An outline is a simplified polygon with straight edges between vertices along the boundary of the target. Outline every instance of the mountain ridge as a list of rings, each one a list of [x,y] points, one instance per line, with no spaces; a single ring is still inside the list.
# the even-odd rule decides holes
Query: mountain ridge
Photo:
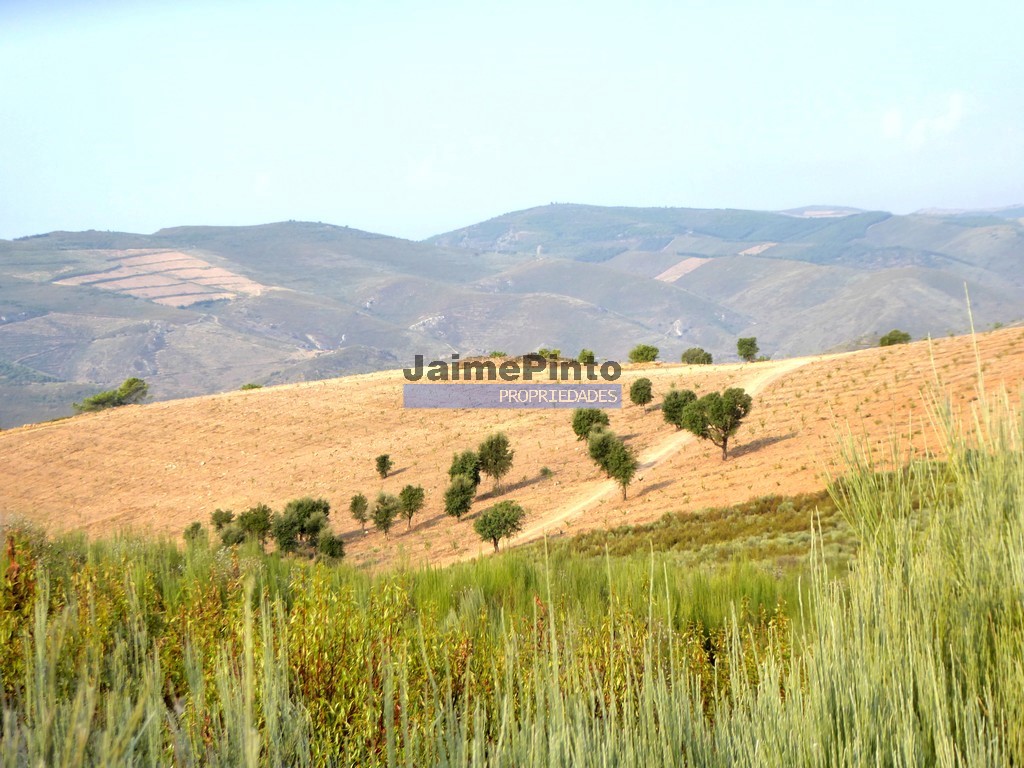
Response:
[[[485,354],[494,349],[520,354],[547,345],[573,355],[584,346],[607,358],[622,359],[636,343],[655,344],[670,361],[691,345],[705,347],[719,360],[735,359],[735,338],[756,335],[765,354],[791,356],[859,345],[897,326],[918,337],[966,331],[965,284],[980,328],[1021,319],[1024,294],[1024,224],[1010,217],[897,215],[832,206],[807,206],[782,212],[717,209],[640,208],[553,204],[508,213],[418,242],[321,222],[284,221],[252,226],[175,226],[148,235],[119,232],[52,232],[0,243],[0,428],[68,414],[73,400],[137,374],[146,377],[155,398],[165,399],[232,389],[248,382],[275,383],[322,378],[407,364],[414,355]],[[843,216],[798,216],[792,212],[842,212]]]

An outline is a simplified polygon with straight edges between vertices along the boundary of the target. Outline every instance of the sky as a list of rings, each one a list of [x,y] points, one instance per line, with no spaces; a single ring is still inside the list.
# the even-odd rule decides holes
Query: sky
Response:
[[[982,208],[1024,203],[1024,56],[1019,55],[1024,3],[980,0],[974,3],[684,0],[471,2],[190,0],[0,0],[0,238],[81,229],[144,232],[177,225],[249,225],[290,219],[327,222],[416,240],[547,202],[776,210],[821,203],[905,213],[924,208]]]

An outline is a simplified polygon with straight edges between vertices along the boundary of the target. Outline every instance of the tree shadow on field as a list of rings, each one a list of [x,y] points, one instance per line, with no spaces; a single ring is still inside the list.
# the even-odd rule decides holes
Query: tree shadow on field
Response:
[[[539,474],[531,478],[525,477],[514,483],[504,484],[496,491],[493,489],[477,495],[474,501],[483,501],[487,500],[534,485],[547,479],[543,474]]]
[[[668,479],[645,487],[638,493],[634,495],[636,499],[655,491],[660,490],[673,484],[673,480]]]
[[[792,438],[796,437],[797,433],[794,431],[783,435],[769,436],[757,439],[730,449],[728,456],[730,459],[740,457],[757,451],[761,449]]]
[[[402,468],[390,470],[387,476],[389,478],[402,473],[409,469],[406,467],[402,467]]]

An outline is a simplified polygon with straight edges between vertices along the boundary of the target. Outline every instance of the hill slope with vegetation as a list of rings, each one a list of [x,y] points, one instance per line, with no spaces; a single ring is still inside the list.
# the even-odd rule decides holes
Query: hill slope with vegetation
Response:
[[[704,347],[719,361],[735,360],[735,338],[757,335],[766,354],[777,357],[868,346],[894,327],[918,338],[966,331],[962,297],[967,284],[980,328],[1020,320],[1024,297],[1022,224],[1008,215],[893,215],[877,212],[799,210],[787,214],[736,210],[653,209],[555,205],[513,213],[419,243],[322,223],[286,222],[249,227],[175,227],[149,235],[109,232],[57,232],[0,243],[0,428],[71,414],[71,404],[133,376],[147,380],[152,398],[162,400],[234,389],[248,382],[267,384],[317,380],[408,365],[416,353],[431,359],[457,352],[465,356],[503,350],[517,355],[545,346],[573,353],[586,346],[602,358],[623,360],[635,343],[654,344],[669,363],[690,347]]]

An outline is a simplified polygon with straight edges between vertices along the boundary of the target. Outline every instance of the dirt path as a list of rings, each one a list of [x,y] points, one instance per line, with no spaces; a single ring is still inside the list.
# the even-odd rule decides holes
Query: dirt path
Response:
[[[599,503],[605,497],[613,493],[620,493],[618,485],[612,480],[597,481],[570,503],[555,509],[525,529],[509,543],[513,546],[527,543],[553,532],[561,523]],[[736,386],[742,387],[752,396],[759,394],[765,387],[788,373],[813,362],[837,358],[840,354],[785,359],[776,363],[761,363],[737,365],[737,369],[749,369],[749,375],[737,382]],[[673,455],[696,437],[687,431],[677,431],[639,456],[639,473],[653,468]]]

